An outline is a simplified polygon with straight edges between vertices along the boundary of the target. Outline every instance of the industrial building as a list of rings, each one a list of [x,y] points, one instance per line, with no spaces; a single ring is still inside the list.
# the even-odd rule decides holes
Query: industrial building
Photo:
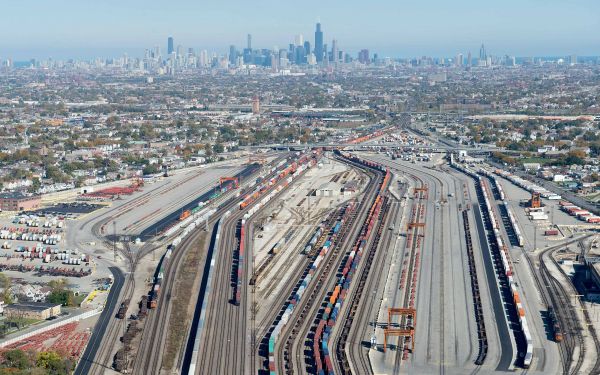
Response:
[[[59,304],[32,302],[26,302],[24,303],[20,303],[4,306],[4,315],[8,317],[16,317],[42,320],[61,315],[61,305]]]
[[[26,211],[36,209],[40,207],[41,201],[40,196],[34,195],[30,196],[20,192],[10,192],[6,193],[0,193],[0,209],[3,211]]]

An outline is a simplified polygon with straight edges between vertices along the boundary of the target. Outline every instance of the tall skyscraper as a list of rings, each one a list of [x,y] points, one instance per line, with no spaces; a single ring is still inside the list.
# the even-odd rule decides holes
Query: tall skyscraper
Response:
[[[312,52],[311,49],[311,45],[309,41],[305,41],[304,44],[304,51],[306,55],[308,55]]]
[[[314,55],[315,53],[317,63],[319,63],[323,61],[323,33],[321,30],[321,24],[317,22],[316,26],[315,39],[315,44]]]
[[[338,40],[334,39],[332,40],[331,59],[332,62],[337,62],[338,60],[338,50],[337,41]]]
[[[231,66],[235,66],[236,65],[237,57],[237,53],[236,49],[234,45],[230,45],[229,54],[229,61]]]
[[[464,64],[464,60],[463,55],[464,54],[460,53],[458,55],[457,53],[455,64],[456,67],[462,67]]]
[[[472,65],[472,56],[471,52],[468,53],[467,62],[467,67],[469,67],[469,69]]]
[[[301,34],[299,34],[295,36],[295,46],[303,46],[304,42],[303,35]]]
[[[252,38],[251,34],[248,34],[247,37],[247,49],[250,50],[252,49]]]
[[[480,52],[479,59],[480,61],[485,62],[487,61],[487,55],[486,50],[484,44],[482,44],[480,48]]]
[[[167,51],[168,49],[168,55],[171,55],[174,51],[174,41],[172,36],[168,37],[168,46]]]
[[[365,64],[369,64],[370,60],[369,54],[369,50],[365,49],[364,49],[360,51],[358,57],[360,63]]]

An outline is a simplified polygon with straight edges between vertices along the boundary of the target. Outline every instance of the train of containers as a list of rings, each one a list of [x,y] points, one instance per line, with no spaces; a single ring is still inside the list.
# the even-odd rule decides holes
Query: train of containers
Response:
[[[483,193],[486,208],[494,230],[494,234],[501,256],[503,270],[508,280],[514,302],[517,309],[517,314],[519,318],[519,322],[526,341],[526,352],[523,361],[523,367],[528,368],[531,364],[533,356],[533,344],[531,335],[523,306],[520,299],[520,294],[518,290],[517,285],[513,277],[512,264],[512,260],[507,248],[504,244],[500,236],[499,225],[494,212],[490,203],[490,194],[482,183],[482,177],[468,168],[462,166],[454,162],[453,157],[451,157],[451,166],[474,178],[478,181]]]
[[[517,239],[519,246],[524,247],[524,238],[518,225],[515,216],[512,211],[508,203],[505,199],[505,194],[503,190],[501,185],[495,176],[486,170],[482,168],[480,171],[492,180],[498,191],[501,200],[502,200],[510,222]]]
[[[232,261],[232,267],[237,267],[237,278],[232,289],[232,298],[236,306],[240,306],[241,294],[242,273],[243,269],[242,266],[244,261],[245,249],[245,239],[246,241],[245,228],[246,220],[242,218],[241,222],[239,238],[239,245],[237,248],[237,255],[235,252],[233,257],[234,261],[237,257],[237,265]]]
[[[289,165],[286,165],[287,161],[283,160],[270,170],[269,172],[275,174],[275,176],[268,180],[261,182],[252,192],[245,194],[240,203],[240,210],[244,209],[264,195],[271,187],[283,180],[283,184],[278,186],[278,192],[288,185],[294,179],[305,171],[313,166],[317,163],[318,155],[317,153],[317,158],[311,158],[311,154],[303,154],[298,160],[293,162]],[[250,216],[257,211],[255,210]]]
[[[559,200],[563,198],[561,196],[550,191],[531,182],[514,175],[504,170],[497,169],[493,172],[500,176],[501,176],[510,181],[514,184],[532,193],[539,193],[541,197],[551,200]]]
[[[156,308],[157,304],[163,277],[163,272],[168,264],[171,255],[176,246],[180,244],[183,239],[188,235],[197,227],[201,226],[206,221],[217,211],[213,208],[207,208],[196,214],[191,216],[184,221],[187,225],[181,234],[174,239],[171,244],[167,246],[167,250],[160,262],[152,288],[148,300],[148,308]]]
[[[381,184],[377,195],[372,205],[365,223],[366,229],[358,240],[353,249],[349,254],[345,261],[342,272],[331,295],[328,300],[324,313],[317,327],[313,341],[313,352],[317,373],[318,375],[325,374],[325,368],[328,374],[334,373],[329,350],[329,338],[337,319],[338,315],[346,296],[355,272],[366,249],[367,240],[371,233],[380,214],[383,202],[383,194],[391,177],[389,170],[375,163],[369,161],[365,161],[353,156],[348,156],[351,160],[372,168],[378,169],[385,172],[385,176]],[[324,356],[321,360],[321,352]]]
[[[341,219],[337,221],[332,228],[324,228],[322,222],[316,230],[304,251],[310,252],[320,239],[325,238],[319,252],[310,264],[309,269],[304,278],[300,281],[297,289],[288,300],[282,315],[273,322],[274,327],[270,334],[268,343],[269,363],[269,370],[271,374],[275,374],[275,356],[274,354],[275,346],[281,332],[288,322],[296,305],[301,299],[308,286],[313,279],[313,276],[323,261],[332,246],[333,241],[336,237],[342,225],[348,220],[350,215],[355,208],[355,205],[349,205],[345,210]],[[317,239],[313,242],[314,237]]]
[[[562,210],[570,215],[575,217],[580,220],[589,223],[600,223],[600,217],[593,214],[588,211],[577,206],[567,201],[562,201],[559,203],[561,210]]]

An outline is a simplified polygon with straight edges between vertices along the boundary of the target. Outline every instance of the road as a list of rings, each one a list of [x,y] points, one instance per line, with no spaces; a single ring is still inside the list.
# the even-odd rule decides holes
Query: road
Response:
[[[98,320],[95,326],[91,337],[74,373],[76,375],[85,375],[90,373],[92,365],[96,364],[100,366],[105,366],[103,364],[95,362],[97,353],[100,347],[109,323],[115,324],[116,307],[119,300],[119,295],[124,284],[125,278],[121,270],[116,267],[109,267],[114,277],[113,284],[108,295],[105,307]]]

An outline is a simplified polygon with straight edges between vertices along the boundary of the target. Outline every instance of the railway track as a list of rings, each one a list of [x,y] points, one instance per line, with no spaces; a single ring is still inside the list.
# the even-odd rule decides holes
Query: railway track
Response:
[[[232,214],[223,221],[223,234],[220,246],[222,250],[215,271],[216,290],[209,297],[208,303],[211,307],[206,319],[206,328],[203,334],[199,352],[199,363],[197,368],[219,374],[239,374],[249,372],[248,366],[253,367],[254,354],[250,353],[254,341],[252,337],[253,328],[249,327],[247,313],[252,308],[248,284],[253,254],[251,250],[253,221],[258,213],[252,210],[259,200],[257,200],[239,210],[234,209]],[[250,215],[244,222],[249,235],[245,236],[246,255],[236,263],[235,254],[240,245],[236,235],[238,224],[246,215]],[[275,192],[276,186],[284,186],[259,210],[264,210],[272,206],[279,197],[286,192],[289,186],[281,180],[266,191],[263,196],[271,192]],[[233,289],[239,297],[239,305],[234,302],[237,298],[231,294]],[[233,273],[239,268],[237,279],[233,280]]]
[[[429,284],[436,287],[439,292],[436,297],[433,292],[429,292],[431,301],[424,320],[429,322],[427,335],[431,344],[427,347],[427,355],[428,361],[433,359],[432,353],[436,353],[435,363],[438,367],[437,371],[441,374],[446,373],[446,348],[447,342],[446,331],[454,329],[454,336],[458,335],[456,328],[448,327],[447,314],[453,314],[446,311],[447,296],[445,297],[448,279],[454,280],[457,264],[452,260],[450,265],[446,265],[446,258],[450,250],[447,246],[447,228],[452,225],[451,211],[445,208],[441,213],[430,218],[427,225],[432,226],[437,233],[434,237],[432,259],[428,272],[430,276]],[[437,200],[436,209],[443,208],[446,203],[444,190],[451,191],[452,184],[439,178],[436,174],[395,162],[391,162],[393,166],[401,170],[415,182],[417,187],[429,187],[428,197],[421,193],[415,196],[416,211],[424,216],[424,206],[432,196]],[[406,246],[404,280],[408,281],[406,286],[400,289],[402,307],[411,307],[411,301],[409,291],[413,288],[412,283],[418,287],[420,291],[423,286],[414,275],[420,267],[414,265],[415,255],[423,244],[419,243],[422,229],[416,228],[409,229],[406,242],[413,241]],[[411,342],[405,338],[401,338],[394,362],[394,373],[399,373],[402,360],[408,358],[407,344]],[[470,359],[473,355],[473,342],[481,343],[481,337],[485,338],[485,331],[481,332],[481,325],[478,325],[475,338],[469,341],[469,348],[465,351]],[[460,242],[461,253],[465,253],[463,269],[470,270],[466,239]],[[470,288],[473,294],[469,293],[464,297],[468,300],[472,298],[473,302],[481,307],[481,301],[476,298],[475,291],[479,291],[476,285],[476,289]],[[476,362],[482,363],[486,350],[480,345],[476,357],[473,357]],[[431,322],[436,322],[440,325],[437,339],[433,340],[434,331]],[[400,322],[399,326],[410,326],[410,318],[403,318]],[[456,209],[457,223],[461,220],[461,209]],[[465,203],[462,194],[457,194],[457,204],[461,202]],[[467,323],[468,332],[473,332],[471,318]],[[434,316],[432,306],[438,305],[438,314]],[[462,282],[467,290],[469,281],[463,278]],[[465,313],[473,312],[476,324],[477,311],[474,309]],[[411,218],[411,222],[422,222],[425,220]],[[457,193],[462,193],[457,187],[455,180],[454,187]],[[448,276],[446,268],[452,269]],[[364,373],[365,366],[362,370],[355,373]],[[361,358],[357,358],[353,362],[359,362]],[[457,225],[458,230],[465,229]],[[455,311],[453,319],[457,319]],[[416,307],[414,298],[412,304]],[[456,301],[449,304],[456,305]],[[418,205],[423,203],[423,208]]]
[[[309,283],[303,296],[297,303],[292,316],[290,318],[290,323],[285,326],[278,337],[275,345],[274,354],[276,365],[276,371],[281,374],[306,373],[306,364],[303,352],[307,349],[305,340],[312,323],[311,317],[316,315],[320,305],[315,302],[323,299],[325,291],[333,285],[333,281],[330,275],[335,266],[340,260],[343,253],[342,249],[349,247],[357,233],[358,229],[354,224],[366,217],[366,204],[376,193],[376,184],[370,183],[353,215],[342,228],[337,238],[344,239],[341,243],[334,241],[331,248],[324,257],[314,276],[313,280]]]
[[[133,367],[133,374],[151,374],[160,372],[162,361],[162,351],[165,346],[166,335],[168,332],[168,321],[172,307],[170,301],[174,292],[175,282],[178,275],[177,271],[187,252],[183,250],[188,248],[198,241],[203,232],[201,231],[196,231],[184,239],[179,246],[179,250],[174,252],[165,271],[165,275],[161,287],[161,293],[160,302],[155,310],[147,316],[138,351]]]
[[[584,362],[586,351],[582,333],[583,329],[580,323],[570,310],[570,294],[565,289],[563,285],[552,275],[547,265],[547,261],[550,261],[561,273],[564,277],[568,278],[552,254],[559,248],[580,240],[578,239],[553,247],[544,250],[537,255],[538,269],[536,273],[531,260],[530,256],[525,256],[531,269],[534,270],[533,274],[545,305],[553,308],[563,331],[563,339],[559,344],[559,351],[563,368],[563,374],[579,374]],[[594,330],[591,328],[590,333],[594,341],[596,353],[600,353],[600,343]],[[594,366],[590,373],[600,373],[600,359],[596,358]],[[576,347],[580,348],[578,352],[578,357],[574,360],[574,355]],[[589,315],[586,315],[586,324],[590,324]]]
[[[125,249],[120,251],[128,261],[129,271],[125,276],[125,282],[121,291],[120,301],[131,300],[135,289],[135,280],[133,276],[137,263],[137,258],[130,252],[129,244],[125,244]],[[97,374],[103,374],[106,368],[112,368],[114,345],[101,345],[94,358],[94,362],[90,368],[88,374],[92,375]],[[109,317],[114,320],[118,324],[108,324],[107,329],[100,339],[105,343],[112,343],[117,342],[118,337],[126,330],[127,324],[127,318],[123,319],[122,322],[118,321],[115,316]]]
[[[361,340],[372,330],[374,332],[377,325],[377,313],[380,305],[375,302],[378,289],[382,287],[381,280],[382,274],[374,274],[369,272],[371,268],[383,270],[387,253],[394,236],[393,231],[384,229],[393,222],[399,210],[399,202],[395,201],[388,210],[384,202],[383,214],[374,240],[370,247],[370,251],[359,280],[357,287],[350,300],[351,305],[340,329],[341,333],[334,343],[337,367],[340,373],[372,374],[373,372],[368,356],[368,351],[364,352],[364,347],[367,342],[370,348],[370,342]],[[372,298],[368,295],[368,291],[372,291]],[[368,303],[369,299],[373,303]]]
[[[276,318],[282,315],[285,309],[285,303],[293,298],[293,293],[300,288],[300,281],[294,284],[289,283],[288,287],[282,290],[273,305],[279,309],[273,308],[268,312],[259,324],[260,333],[256,336],[259,338],[258,342],[260,343],[259,356],[265,358],[268,362],[268,343],[270,336],[270,331]],[[314,248],[321,248],[334,225],[337,219],[342,218],[346,210],[352,210],[351,203],[345,209],[331,214],[324,222],[322,228],[328,228],[326,232],[322,233],[319,241],[315,243]],[[291,280],[300,280],[309,273],[310,264],[314,261],[318,254],[316,251],[311,251],[303,261],[296,268],[291,270],[292,273],[290,277]],[[313,232],[308,232],[306,236],[300,243],[303,244],[307,243],[314,234]]]

